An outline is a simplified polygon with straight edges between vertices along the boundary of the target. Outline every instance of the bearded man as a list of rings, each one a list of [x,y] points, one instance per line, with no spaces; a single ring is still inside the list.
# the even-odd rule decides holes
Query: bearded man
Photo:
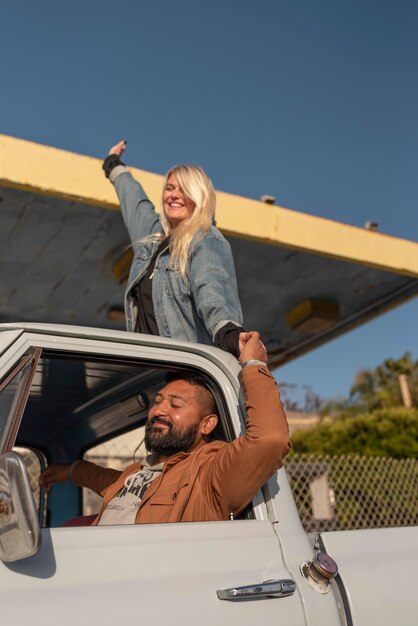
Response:
[[[203,378],[194,374],[178,376],[159,391],[149,412],[145,430],[145,444],[150,453],[144,461],[131,464],[123,472],[98,466],[86,461],[77,461],[71,465],[51,465],[41,475],[40,484],[48,490],[52,483],[71,478],[75,485],[90,488],[103,497],[102,508],[92,525],[228,520],[232,519],[245,509],[259,489],[281,465],[290,448],[287,423],[276,384],[266,365],[266,352],[257,332],[249,332],[241,346],[242,381],[246,398],[246,433],[229,443],[210,440],[218,422],[215,401]]]

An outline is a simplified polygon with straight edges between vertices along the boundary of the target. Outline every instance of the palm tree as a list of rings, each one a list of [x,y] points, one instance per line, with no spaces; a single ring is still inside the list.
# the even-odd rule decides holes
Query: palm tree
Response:
[[[402,397],[399,382],[399,377],[401,374],[406,375],[410,391],[413,405],[418,405],[418,361],[413,361],[411,354],[408,352],[398,359],[389,358],[384,361],[383,364],[373,369],[364,369],[359,371],[356,376],[350,391],[350,404],[357,406],[368,411],[372,411],[378,408],[397,406],[402,406]]]

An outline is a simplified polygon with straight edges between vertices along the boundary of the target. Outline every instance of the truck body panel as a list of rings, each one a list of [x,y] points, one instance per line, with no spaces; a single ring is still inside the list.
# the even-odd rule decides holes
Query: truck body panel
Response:
[[[418,563],[418,526],[412,527],[371,529],[329,532],[321,533],[321,539],[326,550],[338,563],[340,577],[345,590],[354,626],[369,626],[373,624],[384,626],[392,624],[413,624],[418,622],[418,595],[416,587],[416,578],[413,573]]]

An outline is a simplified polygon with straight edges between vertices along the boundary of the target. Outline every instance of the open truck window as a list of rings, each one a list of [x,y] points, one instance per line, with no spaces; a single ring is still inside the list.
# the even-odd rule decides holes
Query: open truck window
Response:
[[[14,445],[18,447],[37,451],[38,458],[44,459],[46,463],[70,463],[83,458],[102,465],[119,469],[144,456],[145,450],[143,445],[144,427],[149,407],[153,402],[155,395],[173,374],[191,369],[177,365],[147,360],[138,360],[44,350],[38,357],[36,368],[32,376]],[[49,494],[37,488],[35,478],[33,490],[40,516],[41,526],[61,526],[76,516],[96,514],[100,507],[100,498],[76,487],[69,481],[54,485]],[[204,374],[215,396],[221,420],[215,434],[216,438],[230,440],[231,436],[227,413],[221,392],[214,381]]]

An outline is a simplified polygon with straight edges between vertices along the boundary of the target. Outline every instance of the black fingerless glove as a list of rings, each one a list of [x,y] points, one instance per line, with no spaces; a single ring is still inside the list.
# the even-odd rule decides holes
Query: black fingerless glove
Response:
[[[120,158],[117,154],[111,154],[107,156],[102,165],[102,169],[104,170],[106,178],[109,178],[109,176],[112,170],[116,167],[120,165],[125,166],[125,163],[122,162]]]
[[[215,336],[214,343],[215,346],[229,352],[238,358],[239,354],[239,336],[241,331],[242,333],[244,329],[231,322],[229,322],[218,330]]]

